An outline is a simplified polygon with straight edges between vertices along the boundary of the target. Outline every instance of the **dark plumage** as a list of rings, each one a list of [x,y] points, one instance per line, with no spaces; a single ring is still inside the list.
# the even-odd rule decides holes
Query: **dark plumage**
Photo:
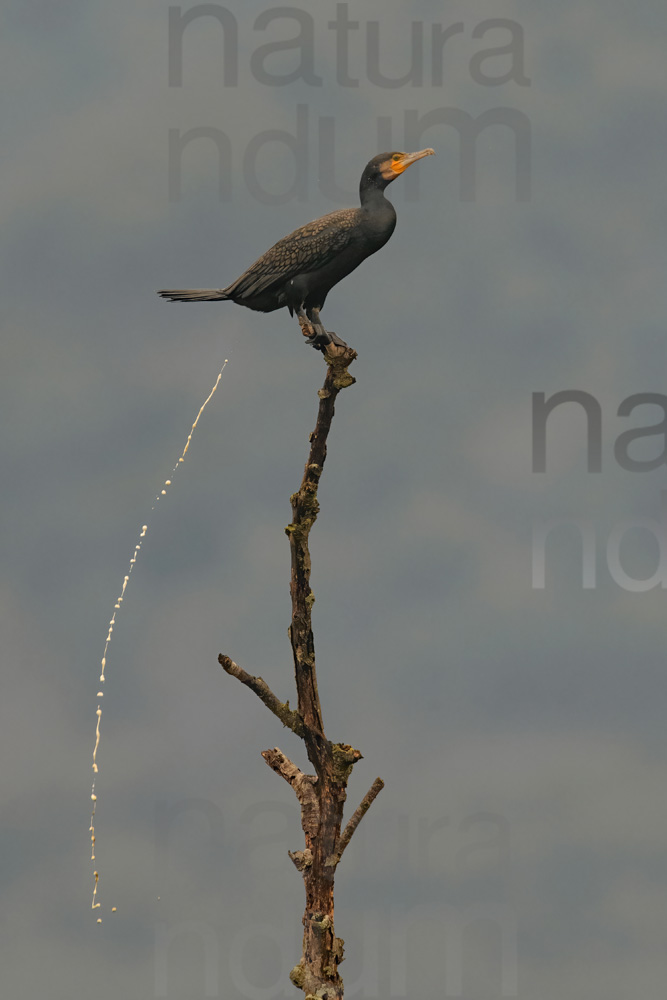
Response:
[[[396,225],[396,211],[384,195],[385,188],[411,164],[435,151],[429,148],[413,153],[394,152],[376,155],[365,167],[360,182],[360,207],[334,211],[301,227],[279,241],[268,250],[233,283],[224,289],[162,290],[158,294],[167,300],[184,302],[230,300],[254,310],[268,312],[284,307],[297,314],[302,331],[311,345],[321,348],[330,343],[343,344],[335,334],[325,330],[319,315],[330,289],[388,241]]]

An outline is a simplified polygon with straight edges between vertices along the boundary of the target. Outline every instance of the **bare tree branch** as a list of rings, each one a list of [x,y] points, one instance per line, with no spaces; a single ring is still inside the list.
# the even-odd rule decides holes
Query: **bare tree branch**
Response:
[[[288,782],[294,790],[301,806],[301,823],[309,845],[317,835],[319,824],[319,802],[315,787],[318,779],[312,775],[304,774],[278,747],[262,752],[262,756],[268,765]],[[308,865],[312,864],[312,851],[307,847]],[[304,852],[298,852],[294,855],[288,852],[296,865],[295,857],[300,857]],[[301,872],[306,864],[301,867],[297,866]]]
[[[304,738],[304,727],[303,720],[297,711],[290,709],[289,702],[282,703],[270,689],[263,678],[251,675],[227,656],[220,654],[218,660],[225,671],[229,674],[234,676],[258,695],[258,696],[273,714],[277,716],[285,727],[290,729],[299,737]]]
[[[277,748],[261,753],[268,765],[293,787],[301,807],[301,822],[305,837],[305,849],[288,853],[303,878],[306,893],[302,958],[290,973],[290,980],[309,997],[343,1000],[343,983],[337,969],[344,956],[343,941],[334,934],[334,879],[336,867],[359,822],[384,784],[377,779],[341,834],[342,819],[349,775],[362,754],[347,743],[331,743],[325,735],[317,683],[311,613],[315,598],[310,586],[311,560],[308,543],[310,531],[319,513],[318,488],[327,452],[327,440],[339,391],[355,382],[347,368],[357,356],[354,350],[338,344],[329,346],[323,351],[328,368],[323,387],[318,392],[320,401],[315,429],[310,436],[310,448],[300,488],[291,498],[292,520],[286,529],[290,545],[292,614],[289,629],[298,699],[297,712],[280,702],[262,678],[251,676],[226,655],[218,658],[224,669],[252,689],[285,726],[302,738],[317,776],[305,774]]]
[[[378,777],[373,784],[348,822],[341,836],[338,841],[335,853],[326,860],[325,864],[330,867],[335,867],[340,861],[345,848],[347,847],[361,820],[379,793],[384,787],[384,781]]]
[[[278,747],[261,752],[261,756],[272,769],[283,777],[293,788],[300,802],[309,805],[317,803],[317,799],[313,786],[317,780],[315,776],[304,774]]]
[[[320,775],[326,745],[316,676],[311,614],[314,596],[310,587],[311,561],[308,543],[308,536],[319,512],[317,492],[327,452],[327,439],[334,413],[336,397],[342,389],[355,383],[347,368],[357,356],[355,351],[348,348],[337,352],[334,358],[325,353],[328,369],[323,387],[318,394],[320,398],[316,427],[310,436],[310,448],[300,488],[291,498],[292,522],[286,529],[290,544],[291,560],[291,578],[292,620],[288,631],[292,647],[298,698],[298,710],[309,730],[306,736],[307,754]]]

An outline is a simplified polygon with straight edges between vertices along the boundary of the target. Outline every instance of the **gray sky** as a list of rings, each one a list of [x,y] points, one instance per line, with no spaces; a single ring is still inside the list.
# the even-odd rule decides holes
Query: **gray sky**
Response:
[[[337,932],[347,941],[347,995],[619,999],[663,996],[666,867],[665,589],[633,592],[626,581],[652,578],[659,546],[645,527],[628,530],[619,546],[624,578],[609,570],[607,543],[616,525],[659,517],[665,467],[633,473],[614,459],[614,440],[629,427],[645,427],[663,417],[659,406],[616,415],[622,400],[636,393],[665,393],[664,4],[371,1],[348,8],[360,27],[335,35],[336,5],[318,2],[301,12],[302,50],[258,54],[260,46],[298,35],[296,16],[254,27],[256,16],[273,9],[253,1],[234,11],[239,32],[223,54],[223,28],[213,17],[198,18],[185,29],[181,86],[169,85],[168,5],[10,0],[3,16],[3,997],[49,999],[223,996],[251,1000],[295,995],[286,975],[300,954],[302,886],[286,855],[301,844],[298,813],[289,789],[266,768],[259,751],[275,744],[304,764],[301,748],[242,686],[221,674],[216,654],[224,652],[292,699],[287,548],[289,495],[298,486],[325,368],[285,311],[264,316],[229,305],[168,306],[154,294],[161,287],[222,286],[295,226],[343,204],[353,204],[364,163],[380,149],[433,145],[438,155],[415,166],[388,190],[399,216],[396,235],[381,252],[329,294],[323,321],[358,349],[357,384],[340,398],[312,537],[314,610],[321,701],[329,738],[350,742],[365,754],[350,781],[352,809],[379,773],[387,782],[349,850],[337,880]],[[88,817],[98,672],[110,615],[141,527],[151,517],[108,655],[96,826],[101,926],[91,911]],[[585,417],[570,403],[548,418],[547,473],[531,472],[531,399],[534,392],[587,391],[602,407],[601,473],[587,473]],[[595,586],[582,589],[582,547],[575,527],[551,534],[546,549],[546,588],[534,590],[530,570],[533,526],[555,518],[586,523],[596,551]],[[153,504],[226,357],[229,363],[169,494]],[[496,123],[480,133],[473,178],[451,116],[491,114]],[[182,152],[180,195],[169,131],[210,130]],[[413,77],[399,86],[382,85],[373,63],[373,37],[379,37],[379,72],[396,81],[411,71],[411,22],[418,24]],[[445,42],[440,83],[432,58],[432,28],[459,24]],[[628,452],[636,461],[660,455],[663,439],[637,441]],[[291,146],[260,137],[267,129],[296,136]],[[216,135],[228,157],[221,196]],[[258,77],[314,73],[280,86]],[[413,141],[414,121],[442,119]],[[525,142],[517,164],[512,121]]]

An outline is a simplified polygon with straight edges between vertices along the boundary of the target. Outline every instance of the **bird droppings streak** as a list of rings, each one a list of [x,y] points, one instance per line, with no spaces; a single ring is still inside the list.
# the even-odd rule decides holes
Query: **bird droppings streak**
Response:
[[[114,610],[110,621],[101,661],[100,688],[97,693],[97,698],[101,700],[104,696],[105,675],[107,663],[107,656],[118,612],[123,602],[131,573],[136,563],[144,539],[148,530],[148,524],[143,524],[130,561],[128,572],[124,577],[119,597],[114,605]],[[183,463],[195,430],[204,411],[217,389],[228,362],[226,358],[214,385],[195,418],[182,453],[172,470],[171,477],[175,475],[179,465]],[[89,830],[91,838],[91,862],[96,860],[95,849],[96,841],[95,820],[97,801],[96,780],[94,776],[90,797],[92,804]],[[92,769],[95,776],[98,774],[97,754],[100,746],[102,709],[99,702],[96,709],[96,719],[95,740],[92,758]],[[101,905],[97,898],[99,879],[99,872],[94,870],[94,885],[92,897],[92,911],[99,909]],[[172,486],[172,478],[168,478],[157,495],[151,509],[152,513],[161,497],[166,495],[168,487]],[[99,916],[96,923],[101,924],[102,920]],[[111,912],[116,912],[116,907],[112,907]]]

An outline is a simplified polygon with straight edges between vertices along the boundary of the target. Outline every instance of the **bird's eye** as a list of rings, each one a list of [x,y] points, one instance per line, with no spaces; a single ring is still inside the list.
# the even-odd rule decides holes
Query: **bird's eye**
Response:
[[[400,153],[396,153],[392,156],[392,160],[395,162],[397,162],[402,158]]]

